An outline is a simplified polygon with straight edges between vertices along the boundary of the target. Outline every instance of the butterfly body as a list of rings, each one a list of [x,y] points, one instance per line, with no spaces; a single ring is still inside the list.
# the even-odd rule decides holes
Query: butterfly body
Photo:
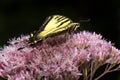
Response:
[[[79,27],[79,23],[75,23],[70,19],[64,16],[58,15],[51,15],[53,16],[49,16],[42,26],[42,28],[41,26],[39,30],[34,32],[30,34],[29,42],[30,44],[34,44],[37,43],[37,42],[42,40],[48,37],[60,34],[61,33],[74,31]]]

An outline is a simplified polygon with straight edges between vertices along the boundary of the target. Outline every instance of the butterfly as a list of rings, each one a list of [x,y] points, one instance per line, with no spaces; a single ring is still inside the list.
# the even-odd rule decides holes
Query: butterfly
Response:
[[[30,34],[30,37],[28,41],[30,44],[35,44],[40,41],[41,41],[46,38],[49,37],[61,34],[62,33],[74,31],[79,27],[80,27],[80,24],[78,23],[73,22],[72,20],[64,16],[60,15],[51,15],[53,16],[49,16],[45,21],[41,27],[40,26],[39,30],[35,31],[34,32]]]

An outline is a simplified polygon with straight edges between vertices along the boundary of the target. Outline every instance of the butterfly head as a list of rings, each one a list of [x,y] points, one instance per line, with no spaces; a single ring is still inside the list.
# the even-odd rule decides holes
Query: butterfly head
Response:
[[[30,37],[27,42],[28,42],[29,45],[33,45],[40,41],[41,41],[43,40],[39,38],[39,39],[36,37],[37,35],[35,30],[34,32],[30,34]]]

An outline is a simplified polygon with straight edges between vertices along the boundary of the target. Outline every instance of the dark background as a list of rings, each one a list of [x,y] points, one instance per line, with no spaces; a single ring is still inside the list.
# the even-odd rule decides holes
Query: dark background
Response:
[[[120,48],[120,9],[119,5],[120,1],[118,0],[78,0],[80,1],[73,0],[75,1],[67,0],[58,0],[54,1],[48,0],[41,1],[33,0],[0,0],[0,45],[1,47],[6,44],[6,42],[10,39],[15,37],[19,37],[22,34],[28,34],[33,31],[38,29],[42,24],[46,18],[47,17],[54,14],[58,14],[63,15],[72,19],[73,21],[78,22],[82,19],[91,19],[91,21],[87,23],[81,23],[81,30],[85,30],[98,33],[98,34],[102,34],[105,40],[110,41],[118,48]],[[102,80],[118,80],[118,72],[114,72],[114,73],[106,75],[105,78],[101,79]]]

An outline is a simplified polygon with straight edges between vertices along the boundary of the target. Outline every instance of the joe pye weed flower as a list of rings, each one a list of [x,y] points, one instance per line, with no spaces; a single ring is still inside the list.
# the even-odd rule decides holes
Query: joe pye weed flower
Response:
[[[108,41],[104,40],[100,34],[93,33],[85,31],[81,31],[80,33],[76,33],[68,34],[69,33],[58,35],[59,36],[50,37],[46,39],[41,42],[39,42],[32,46],[29,46],[26,40],[28,40],[30,36],[22,36],[18,38],[15,38],[9,41],[9,45],[3,47],[0,51],[0,76],[7,79],[8,80],[79,80],[77,79],[84,80],[98,80],[105,75],[105,74],[110,72],[119,70],[120,58],[120,50],[119,50],[112,45],[111,42],[106,42]],[[102,66],[106,66],[103,72],[102,71],[100,75],[94,76],[96,75],[96,71]]]

